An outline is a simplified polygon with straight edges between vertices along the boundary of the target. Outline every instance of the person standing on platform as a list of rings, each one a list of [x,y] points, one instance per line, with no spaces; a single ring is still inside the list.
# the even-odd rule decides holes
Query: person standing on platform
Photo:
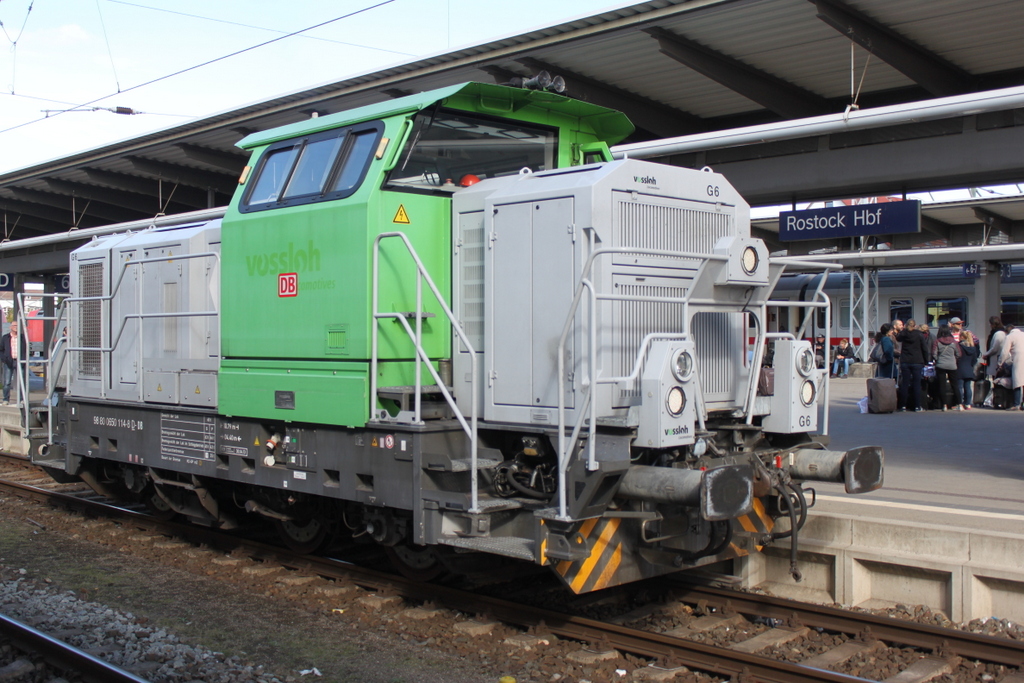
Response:
[[[883,324],[875,337],[875,343],[881,347],[881,358],[877,364],[875,378],[895,378],[894,340],[892,327],[888,324]]]
[[[970,334],[974,345],[977,346],[980,342],[977,336],[972,332],[964,327],[964,321],[960,318],[954,315],[949,322],[949,326],[954,339],[959,341],[961,332],[966,331]]]
[[[975,367],[979,357],[979,348],[975,342],[974,335],[968,330],[961,330],[960,337],[961,356],[958,360],[957,375],[957,382],[961,385],[962,405],[964,410],[971,410],[973,401],[973,386],[975,375]]]
[[[929,350],[925,343],[925,339],[921,332],[916,326],[916,322],[912,319],[907,321],[905,328],[898,338],[902,343],[900,362],[900,374],[903,379],[899,386],[899,403],[901,411],[912,410],[918,413],[924,409],[922,398],[922,373],[924,365],[930,360]]]
[[[998,367],[1003,344],[1006,338],[1006,334],[1002,320],[1000,316],[992,316],[990,319],[990,331],[987,342],[987,349],[982,358],[986,364],[986,373],[990,381],[994,379]]]
[[[3,336],[0,346],[0,365],[2,365],[3,393],[3,405],[9,405],[12,385],[15,390],[15,402],[18,402],[17,379],[18,357],[25,358],[27,355],[24,340],[19,340],[17,322],[10,322],[9,333]]]
[[[1020,328],[1015,328],[1006,334],[999,361],[999,365],[1006,362],[1012,363],[1012,370],[1011,375],[1013,390],[1013,400],[1010,410],[1021,410],[1024,397],[1024,331]]]
[[[903,382],[899,372],[900,368],[900,360],[902,344],[899,340],[899,336],[905,329],[903,321],[897,318],[893,320],[891,324],[892,332],[891,332],[894,348],[894,373],[893,377],[896,381],[897,385],[897,410],[904,407],[899,394],[899,385]]]
[[[818,368],[825,368],[827,360],[827,351],[825,334],[818,334],[813,344],[816,363]]]
[[[943,411],[952,409],[961,410],[962,396],[961,398],[960,384],[957,380],[958,362],[962,353],[958,340],[953,337],[950,327],[942,324],[939,328],[936,338],[932,342],[930,349],[930,356],[935,359],[936,371],[936,394],[939,398]],[[948,401],[945,397],[947,393],[947,386],[953,395]]]

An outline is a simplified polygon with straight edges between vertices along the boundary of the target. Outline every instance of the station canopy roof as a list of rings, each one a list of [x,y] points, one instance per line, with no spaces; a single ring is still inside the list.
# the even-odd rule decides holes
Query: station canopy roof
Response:
[[[1024,86],[1024,2],[1017,0],[747,0],[654,0],[296,92],[136,138],[0,175],[0,212],[13,240],[170,214],[226,205],[248,156],[234,145],[252,133],[401,96],[467,81],[504,82],[545,70],[566,80],[568,95],[623,111],[636,125],[635,142],[769,124],[849,111],[852,81],[860,90],[856,104],[863,110]],[[844,154],[926,140],[944,144],[982,130],[1009,131],[1024,138],[1024,107],[864,131],[822,143],[820,136],[668,156],[660,161],[698,167],[708,163],[729,176],[771,178],[776,186],[736,185],[754,203],[819,198],[837,189],[816,185],[813,172],[789,190],[769,165],[751,173],[749,163],[822,163],[810,159],[824,150],[837,153],[829,164],[842,164]],[[921,163],[920,174],[902,172],[900,187],[885,172],[855,188],[878,193],[1016,181],[1024,174],[1019,145],[1011,156],[945,170],[938,176]],[[978,217],[968,205],[966,218]]]

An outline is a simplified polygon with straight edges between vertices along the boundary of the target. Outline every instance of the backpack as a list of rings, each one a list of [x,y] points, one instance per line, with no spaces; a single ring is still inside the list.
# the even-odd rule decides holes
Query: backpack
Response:
[[[873,346],[869,355],[869,361],[881,364],[884,359],[884,351],[880,342]]]

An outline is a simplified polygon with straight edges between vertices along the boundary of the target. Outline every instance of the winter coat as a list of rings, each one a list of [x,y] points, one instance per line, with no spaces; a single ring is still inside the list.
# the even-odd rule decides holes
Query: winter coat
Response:
[[[979,357],[979,347],[976,345],[966,346],[962,341],[959,345],[962,352],[957,365],[957,379],[974,379],[975,373],[974,369]]]
[[[1004,362],[1008,361],[1013,363],[1012,382],[1013,389],[1024,386],[1024,330],[1016,328],[1007,334],[1002,349],[1000,356],[1000,364]]]
[[[881,378],[895,378],[894,343],[892,339],[889,335],[885,335],[879,343],[882,348],[882,352],[883,356],[882,361],[877,364],[876,373],[876,377]]]
[[[1002,330],[998,330],[993,334],[989,343],[989,349],[983,356],[987,363],[987,376],[994,377],[998,367],[1002,349],[1007,334]]]
[[[930,352],[931,358],[935,360],[937,369],[950,370],[958,370],[958,362],[962,352],[959,342],[955,341],[951,335],[936,338],[932,343]]]
[[[896,339],[902,342],[902,347],[900,359],[901,364],[922,364],[927,363],[930,359],[930,355],[929,350],[926,344],[925,338],[919,330],[916,329],[912,330],[905,330],[898,335]]]

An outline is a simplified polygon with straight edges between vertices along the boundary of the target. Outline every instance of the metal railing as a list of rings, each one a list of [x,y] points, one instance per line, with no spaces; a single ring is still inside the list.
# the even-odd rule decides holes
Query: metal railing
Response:
[[[129,267],[161,262],[213,258],[219,267],[220,253],[213,251],[125,260],[118,277],[109,294],[93,296],[71,296],[53,293],[19,293],[18,319],[19,323],[19,336],[23,334],[28,348],[28,321],[54,321],[53,337],[48,344],[48,353],[45,358],[26,361],[24,372],[18,372],[19,406],[22,413],[22,424],[26,435],[30,433],[31,407],[28,394],[30,374],[29,361],[33,364],[42,363],[46,380],[46,402],[49,408],[56,390],[56,382],[69,353],[99,352],[108,355],[117,349],[126,330],[128,321],[134,319],[139,320],[139,330],[144,319],[210,317],[219,316],[219,302],[214,300],[215,309],[211,311],[200,311],[149,313],[127,313],[122,315],[117,333],[107,346],[86,346],[72,345],[59,331],[69,329],[73,331],[77,304],[88,302],[101,302],[100,320],[109,322],[111,317],[111,303],[118,295]],[[52,316],[38,315],[29,317],[25,315],[25,298],[57,298],[56,314]],[[100,362],[100,396],[105,397],[110,374],[108,362]],[[143,310],[144,281],[140,277],[136,293],[136,310]],[[53,443],[53,411],[49,409],[47,419],[47,444]],[[142,368],[143,347],[139,344],[137,367]],[[60,325],[66,314],[67,322],[63,329]],[[100,327],[102,339],[104,327]]]
[[[635,381],[641,374],[651,343],[658,339],[689,339],[690,306],[697,306],[703,311],[741,312],[751,314],[757,331],[742,407],[746,424],[753,424],[758,375],[753,369],[761,366],[768,333],[764,326],[768,305],[824,307],[828,321],[829,300],[819,287],[813,302],[768,302],[767,298],[754,307],[709,299],[695,298],[692,287],[682,297],[665,297],[634,295],[621,295],[598,292],[590,276],[598,258],[614,254],[631,254],[679,259],[692,259],[702,262],[692,281],[697,281],[708,261],[729,261],[728,255],[628,247],[610,247],[593,250],[585,263],[557,347],[558,371],[558,518],[568,520],[566,480],[571,457],[575,450],[585,423],[587,427],[587,469],[592,471],[597,469],[596,452],[597,403],[593,395],[596,385]],[[621,301],[681,304],[684,329],[677,333],[648,333],[639,344],[630,375],[599,377],[597,306],[599,301]],[[588,351],[580,367],[587,371],[579,383],[583,392],[581,405],[571,431],[567,435],[565,395],[566,372],[565,368],[566,346],[586,292],[589,311],[583,348]],[[700,428],[704,429],[708,411],[699,374],[695,371],[696,415]],[[826,373],[824,426],[827,434],[828,416],[828,387]],[[772,263],[809,265],[796,259],[773,259]],[[813,264],[827,273],[837,264]]]
[[[479,513],[478,466],[478,366],[476,360],[477,354],[453,312],[450,308],[406,235],[401,232],[380,233],[374,241],[372,267],[372,317],[378,321],[388,319],[397,320],[414,345],[416,358],[414,366],[414,424],[422,424],[421,402],[422,386],[421,368],[425,366],[460,424],[470,441],[471,497],[470,513]],[[447,317],[452,328],[468,351],[472,365],[471,376],[471,407],[469,423],[457,405],[423,347],[422,328],[423,314],[423,283],[428,286]],[[405,314],[396,312],[389,313],[379,312],[379,255],[381,241],[390,238],[397,238],[404,244],[416,267],[416,291],[415,330],[410,326]],[[376,422],[377,379],[379,323],[371,326],[370,416]]]

